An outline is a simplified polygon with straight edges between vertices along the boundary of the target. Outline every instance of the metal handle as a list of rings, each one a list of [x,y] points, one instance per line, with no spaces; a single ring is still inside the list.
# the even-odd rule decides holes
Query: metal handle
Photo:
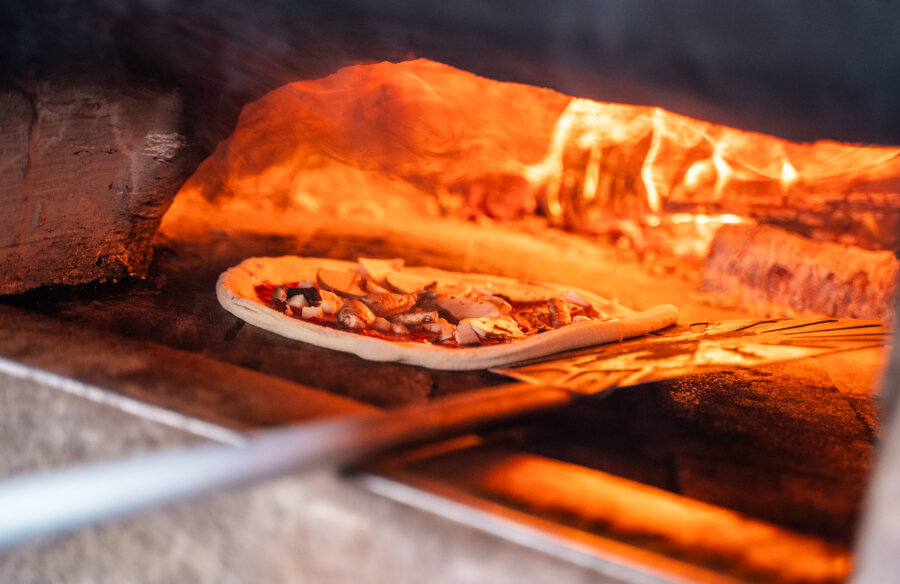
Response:
[[[240,446],[211,445],[9,479],[0,484],[0,550],[27,539],[69,531],[78,527],[122,516],[167,503],[290,473],[345,464],[391,447],[466,431],[486,423],[562,406],[570,401],[572,395],[562,389],[512,384],[396,410],[343,417],[261,432],[251,436]]]

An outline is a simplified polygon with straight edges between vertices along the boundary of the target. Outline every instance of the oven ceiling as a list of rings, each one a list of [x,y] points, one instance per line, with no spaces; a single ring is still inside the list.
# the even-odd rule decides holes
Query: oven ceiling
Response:
[[[33,73],[88,71],[95,74],[150,77],[182,88],[197,104],[197,124],[205,125],[211,145],[226,135],[241,105],[288,81],[320,77],[350,63],[426,57],[492,78],[552,87],[564,93],[606,101],[659,105],[678,113],[797,140],[829,138],[843,141],[900,144],[900,49],[894,34],[900,6],[870,0],[823,7],[816,3],[729,3],[571,0],[562,3],[542,0],[511,9],[501,2],[387,2],[372,0],[289,2],[285,0],[172,3],[153,0],[94,0],[76,5],[56,0],[38,5],[6,1],[0,7],[0,64],[12,78]]]

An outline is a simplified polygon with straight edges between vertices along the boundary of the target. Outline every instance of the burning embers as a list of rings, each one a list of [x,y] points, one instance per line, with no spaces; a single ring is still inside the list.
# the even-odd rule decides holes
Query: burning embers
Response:
[[[541,213],[551,225],[610,238],[641,251],[703,259],[721,225],[739,223],[731,233],[753,233],[739,241],[733,236],[714,244],[719,262],[706,277],[709,290],[729,292],[770,312],[886,317],[897,266],[893,255],[900,247],[900,149],[819,142],[804,145],[680,116],[657,108],[611,104],[571,98],[543,88],[491,81],[431,61],[347,67],[327,78],[290,84],[245,107],[236,131],[185,185],[163,225],[163,231],[175,232],[206,221],[208,226],[282,234],[296,232],[310,223],[343,220],[396,227],[388,230],[402,236],[404,223],[447,217],[514,219]],[[790,291],[795,272],[806,270],[799,286],[825,287],[827,300],[810,300]],[[800,256],[783,258],[771,241],[801,241],[789,248]],[[725,278],[716,280],[722,266],[746,263],[748,258],[758,267],[723,271]],[[758,223],[785,227],[797,236],[770,227],[756,231]],[[811,240],[834,242],[824,254]]]

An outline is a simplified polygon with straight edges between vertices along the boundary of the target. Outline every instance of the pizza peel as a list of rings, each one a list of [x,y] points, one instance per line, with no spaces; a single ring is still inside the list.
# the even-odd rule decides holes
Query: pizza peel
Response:
[[[519,381],[394,410],[339,417],[249,434],[240,445],[214,444],[136,458],[10,478],[0,484],[0,550],[28,539],[70,531],[77,527],[135,513],[156,506],[296,472],[345,465],[390,448],[467,432],[491,423],[564,407],[576,397],[609,393],[613,389],[723,369],[755,367],[773,363],[886,345],[891,335],[882,322],[843,319],[729,321],[678,326],[630,340],[585,349],[491,370]]]
[[[559,387],[584,394],[597,394],[614,389],[724,369],[757,367],[773,363],[820,356],[829,353],[882,346],[890,339],[890,332],[882,322],[851,319],[820,319],[795,320],[739,320],[710,323],[704,322],[672,327],[640,337],[612,344],[597,346],[503,367],[492,368],[491,371],[531,384]]]

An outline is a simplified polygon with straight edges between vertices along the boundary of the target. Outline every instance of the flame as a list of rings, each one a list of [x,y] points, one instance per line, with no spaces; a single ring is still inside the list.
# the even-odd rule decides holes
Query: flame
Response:
[[[573,99],[557,121],[544,159],[525,170],[525,176],[544,193],[545,211],[558,225],[574,227],[571,209],[582,219],[592,205],[605,205],[602,215],[639,220],[648,225],[661,224],[658,216],[688,205],[697,209],[747,206],[741,197],[758,198],[774,191],[785,194],[822,187],[843,188],[856,183],[900,176],[900,157],[896,148],[863,147],[826,142],[795,144],[757,133],[743,131],[685,117],[657,108],[648,108]],[[603,163],[610,158],[640,161],[638,173],[626,164],[615,168]],[[618,172],[637,179],[630,190],[620,188],[623,181],[612,179]],[[697,224],[709,224],[700,210],[692,216]],[[733,222],[738,213],[717,213]],[[671,223],[685,223],[683,215]],[[621,203],[622,197],[631,199],[631,204]],[[619,205],[609,203],[619,198]],[[617,190],[604,192],[603,187]]]
[[[885,183],[891,193],[900,193],[900,150],[825,142],[802,144],[693,119],[658,108],[605,103],[568,97],[548,89],[489,80],[429,60],[349,66],[326,78],[289,84],[246,106],[235,131],[186,183],[163,222],[163,231],[183,223],[207,221],[210,227],[289,232],[312,218],[351,216],[372,221],[397,221],[399,217],[452,215],[514,218],[541,210],[555,226],[593,233],[611,231],[638,234],[649,229],[671,229],[695,225],[701,239],[725,222],[748,221],[797,197],[827,193],[853,193],[860,185]]]

